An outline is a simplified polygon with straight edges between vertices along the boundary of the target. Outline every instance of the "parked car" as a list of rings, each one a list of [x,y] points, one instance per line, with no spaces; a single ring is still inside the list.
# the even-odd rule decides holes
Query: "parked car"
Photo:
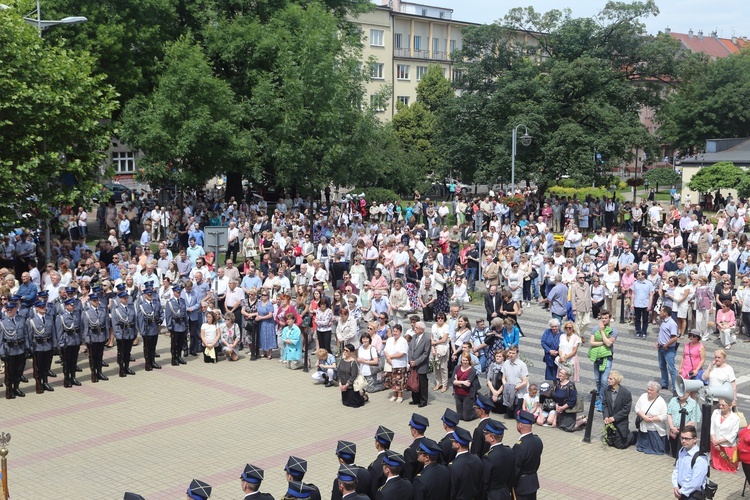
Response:
[[[125,193],[127,198],[130,199],[132,194],[131,189],[124,185],[119,183],[104,183],[102,191],[105,193],[105,197],[109,200],[113,199],[117,202],[121,202],[123,193]]]

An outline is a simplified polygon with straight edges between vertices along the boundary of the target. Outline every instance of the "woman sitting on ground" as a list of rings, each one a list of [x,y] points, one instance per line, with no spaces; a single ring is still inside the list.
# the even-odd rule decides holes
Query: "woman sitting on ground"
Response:
[[[337,379],[336,369],[337,369],[335,356],[327,351],[326,349],[320,348],[316,352],[317,363],[316,366],[317,370],[311,377],[315,383],[324,383],[326,388],[334,385],[333,380]]]
[[[221,341],[223,353],[225,354],[227,360],[232,361],[236,361],[239,356],[239,350],[240,334],[239,327],[235,322],[233,313],[228,313],[224,316],[225,322],[221,329]]]

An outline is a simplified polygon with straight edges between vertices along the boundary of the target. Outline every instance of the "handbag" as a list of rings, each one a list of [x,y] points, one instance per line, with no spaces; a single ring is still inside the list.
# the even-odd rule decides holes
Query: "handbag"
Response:
[[[357,391],[361,391],[367,387],[367,382],[365,378],[362,374],[359,374],[355,379],[352,384],[352,386],[353,390]]]
[[[642,424],[643,418],[638,415],[637,414],[635,421],[636,431],[639,432],[641,422]],[[652,407],[656,400],[655,399],[643,414],[647,414],[651,407]]]
[[[538,279],[539,275],[536,269],[532,269],[531,273],[529,274],[529,278],[532,280]]]
[[[419,378],[419,374],[418,376],[417,370],[410,370],[408,378],[406,387],[408,391],[414,392],[418,392],[420,387]]]
[[[577,395],[576,403],[573,407],[566,410],[572,413],[579,413],[585,411],[584,402],[583,398]],[[569,400],[571,390],[576,388],[574,382],[569,382],[568,387],[568,392],[567,396]]]
[[[383,366],[384,358],[383,356],[378,356],[376,349],[375,352],[375,356],[372,355],[373,348],[371,345],[370,349],[370,353],[371,359],[378,359],[378,365],[370,365],[370,373],[373,377],[383,370]]]

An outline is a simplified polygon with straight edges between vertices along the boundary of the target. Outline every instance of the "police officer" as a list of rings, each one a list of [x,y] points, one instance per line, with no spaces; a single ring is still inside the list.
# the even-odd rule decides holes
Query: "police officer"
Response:
[[[337,444],[336,452],[340,465],[346,465],[354,475],[356,493],[360,493],[368,496],[371,491],[371,476],[367,469],[355,465],[354,462],[356,455],[356,444],[348,441],[339,440]],[[342,499],[343,491],[340,486],[340,474],[334,481],[331,496],[331,500],[338,500]],[[346,481],[351,482],[351,480]]]
[[[186,361],[180,356],[183,344],[186,340],[186,336],[188,329],[188,322],[185,299],[181,298],[182,287],[176,284],[172,289],[173,297],[166,301],[164,310],[167,329],[170,333],[171,366],[177,366],[181,364],[186,364]]]
[[[450,476],[446,466],[439,463],[441,452],[441,447],[434,441],[424,437],[420,443],[420,448],[417,453],[419,461],[423,464],[423,469],[415,478],[413,482],[414,500],[449,500],[450,490]]]
[[[136,319],[139,333],[142,337],[144,354],[145,366],[145,371],[152,371],[152,369],[162,369],[155,361],[155,353],[162,316],[162,311],[159,300],[153,298],[154,290],[148,281],[144,287],[143,294],[137,302],[136,311]]]
[[[505,425],[495,419],[489,419],[484,430],[485,438],[490,446],[489,451],[482,457],[483,467],[483,498],[490,500],[510,500],[512,496],[511,489],[513,481],[513,473],[515,462],[512,450],[501,443],[506,429]]]
[[[479,394],[476,399],[475,406],[474,406],[476,415],[480,418],[480,422],[475,429],[472,436],[472,440],[470,448],[470,452],[475,455],[482,457],[489,449],[489,444],[485,441],[484,430],[491,411],[494,407],[494,403],[485,395]]]
[[[5,365],[5,375],[6,399],[13,399],[17,396],[25,398],[25,394],[19,387],[25,366],[26,354],[29,348],[24,321],[17,317],[18,302],[9,302],[6,307],[6,313],[0,322],[0,355]]]
[[[441,450],[441,459],[443,464],[448,464],[455,458],[456,452],[453,448],[452,441],[453,431],[460,421],[460,417],[458,413],[450,408],[446,408],[444,414],[441,418],[444,429],[446,433],[439,443]]]
[[[358,478],[358,467],[343,463],[340,465],[334,485],[338,487],[339,492],[337,498],[341,498],[343,500],[370,500],[366,493],[358,493],[357,490],[360,486]]]
[[[483,473],[481,459],[477,456],[469,453],[469,445],[471,441],[471,434],[466,430],[460,427],[456,427],[453,434],[453,446],[456,451],[456,456],[452,462],[447,466],[450,474],[451,492],[450,496],[451,500],[472,500],[479,498],[481,490]]]
[[[65,311],[57,317],[56,328],[61,354],[63,361],[64,383],[64,387],[68,388],[81,385],[75,376],[76,370],[76,364],[82,340],[81,333],[80,320],[78,315],[75,310],[76,304],[76,299],[72,298],[68,298],[64,303]]]
[[[405,464],[404,457],[395,452],[388,450],[383,457],[383,472],[386,479],[384,484],[379,489],[374,500],[411,500],[413,497],[413,485],[406,479],[400,477],[401,472]]]
[[[517,430],[520,435],[519,439],[512,449],[515,463],[514,474],[514,495],[517,500],[535,500],[539,486],[537,472],[540,466],[543,449],[543,444],[540,438],[532,433],[532,425],[535,419],[533,414],[522,409],[517,416]]]
[[[412,443],[404,452],[404,458],[405,462],[404,469],[404,477],[412,482],[414,478],[422,469],[422,464],[417,457],[417,453],[420,447],[420,443],[424,438],[424,433],[429,425],[429,421],[427,418],[415,413],[413,413],[409,423],[411,434],[414,439]]]
[[[395,434],[389,429],[381,425],[378,428],[374,437],[374,443],[378,454],[374,461],[367,467],[371,477],[371,489],[370,498],[374,498],[378,490],[385,482],[385,478],[382,465],[385,454],[389,449]]]
[[[117,357],[119,369],[119,377],[125,377],[128,375],[135,375],[135,372],[130,369],[131,353],[133,342],[136,337],[136,315],[135,308],[127,291],[122,291],[118,293],[118,303],[114,304],[112,309],[111,320],[114,327],[117,349]]]
[[[242,489],[245,494],[244,500],[274,500],[273,496],[267,493],[263,493],[259,492],[260,485],[264,478],[264,473],[263,469],[247,463],[241,475],[242,485]]]
[[[48,383],[48,377],[51,367],[54,348],[58,346],[58,341],[54,321],[47,313],[47,303],[42,300],[38,300],[34,305],[35,312],[27,319],[27,325],[28,341],[34,357],[34,375],[36,382],[36,393],[40,394],[46,391],[55,391]]]
[[[286,478],[289,483],[290,489],[293,482],[298,482],[303,485],[302,480],[306,473],[308,465],[307,461],[298,457],[290,456],[284,470],[286,473]],[[311,500],[321,500],[320,491],[314,484],[308,483],[303,483],[309,489],[310,493],[306,498],[311,498]]]
[[[81,322],[83,339],[86,344],[88,349],[92,383],[96,383],[100,380],[108,381],[108,377],[104,376],[102,372],[102,361],[105,343],[108,338],[108,323],[106,313],[100,309],[99,305],[100,301],[98,294],[92,294],[82,313]]]

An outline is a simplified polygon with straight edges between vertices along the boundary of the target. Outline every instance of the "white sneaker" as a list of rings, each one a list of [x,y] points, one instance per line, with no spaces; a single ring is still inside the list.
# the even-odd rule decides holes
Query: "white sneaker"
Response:
[[[389,402],[393,402],[396,401],[397,398],[395,396],[391,396],[388,400]]]

